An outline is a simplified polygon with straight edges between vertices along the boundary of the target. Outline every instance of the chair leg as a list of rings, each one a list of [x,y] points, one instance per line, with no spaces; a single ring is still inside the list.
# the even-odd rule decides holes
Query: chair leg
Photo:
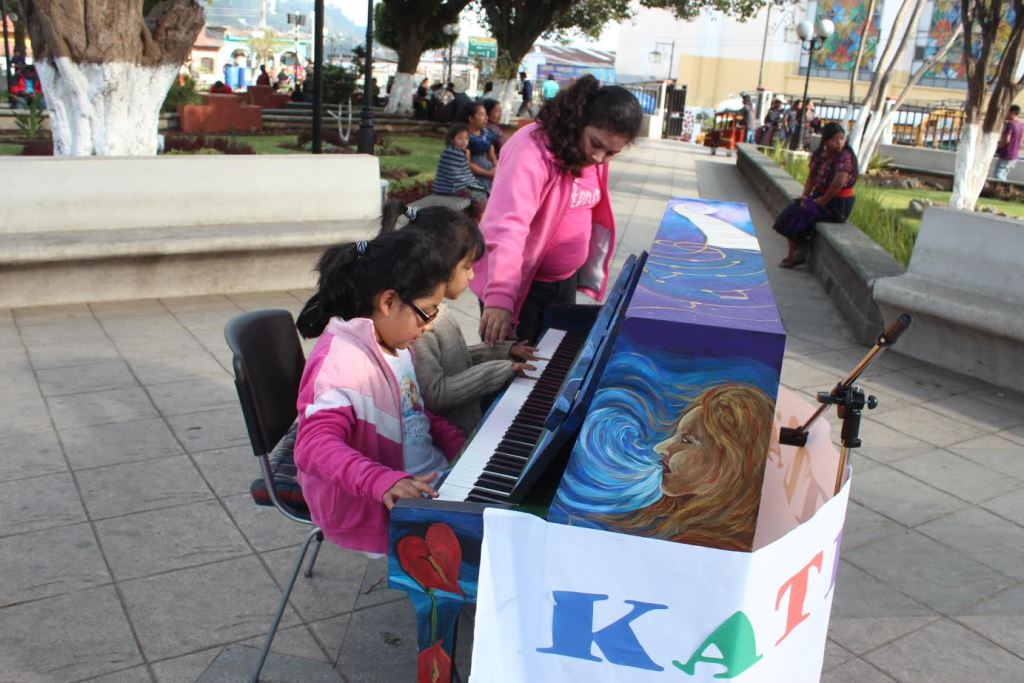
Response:
[[[314,527],[307,535],[301,547],[288,581],[283,591],[276,613],[264,642],[255,667],[249,679],[249,683],[258,683],[260,675],[282,617],[287,605],[289,597],[302,566],[303,561],[310,545],[314,538],[322,538],[322,532],[318,527]]]
[[[312,576],[314,565],[316,561],[324,539],[325,538],[321,530],[316,537],[316,543],[306,569],[305,576],[308,578]]]

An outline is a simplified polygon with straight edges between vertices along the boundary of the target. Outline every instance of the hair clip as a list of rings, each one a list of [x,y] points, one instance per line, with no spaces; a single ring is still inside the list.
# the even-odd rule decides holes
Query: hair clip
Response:
[[[418,210],[414,207],[407,207],[404,213],[407,218],[411,221],[415,221],[418,214]]]
[[[356,242],[356,251],[358,256],[365,256],[368,246],[368,242],[365,240],[360,240]]]

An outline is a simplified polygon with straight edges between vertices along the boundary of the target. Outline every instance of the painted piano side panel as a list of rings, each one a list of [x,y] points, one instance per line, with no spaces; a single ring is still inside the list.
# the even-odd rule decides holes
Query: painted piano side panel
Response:
[[[785,344],[784,333],[749,215],[744,204],[674,198],[669,204],[609,360],[548,516],[551,521],[735,550],[750,550],[753,543]]]

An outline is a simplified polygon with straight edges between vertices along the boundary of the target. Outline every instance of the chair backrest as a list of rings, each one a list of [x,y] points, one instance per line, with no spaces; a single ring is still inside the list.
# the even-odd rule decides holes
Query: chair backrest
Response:
[[[242,314],[230,320],[225,327],[225,338],[232,352],[235,383],[253,450],[256,456],[267,455],[288,430],[297,415],[296,400],[305,360],[292,315],[287,310],[259,310]]]

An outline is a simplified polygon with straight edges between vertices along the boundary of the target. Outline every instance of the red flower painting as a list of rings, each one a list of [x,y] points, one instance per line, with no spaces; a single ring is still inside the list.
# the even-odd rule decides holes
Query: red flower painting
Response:
[[[452,664],[451,659],[443,647],[443,640],[418,653],[417,678],[418,683],[446,683],[451,680],[452,670]]]
[[[408,535],[400,539],[397,544],[396,551],[401,567],[427,591],[437,589],[460,595],[464,594],[458,583],[458,575],[462,557],[461,548],[454,532],[448,524],[434,523],[427,530],[425,537]]]
[[[465,593],[460,586],[458,580],[462,557],[462,550],[456,534],[448,524],[438,522],[430,525],[424,536],[407,535],[398,540],[395,550],[401,568],[420,585],[430,599],[430,645],[418,653],[417,683],[449,683],[452,675],[452,664],[451,657],[444,647],[444,638],[438,635],[438,598],[434,591],[443,591],[466,598]]]

